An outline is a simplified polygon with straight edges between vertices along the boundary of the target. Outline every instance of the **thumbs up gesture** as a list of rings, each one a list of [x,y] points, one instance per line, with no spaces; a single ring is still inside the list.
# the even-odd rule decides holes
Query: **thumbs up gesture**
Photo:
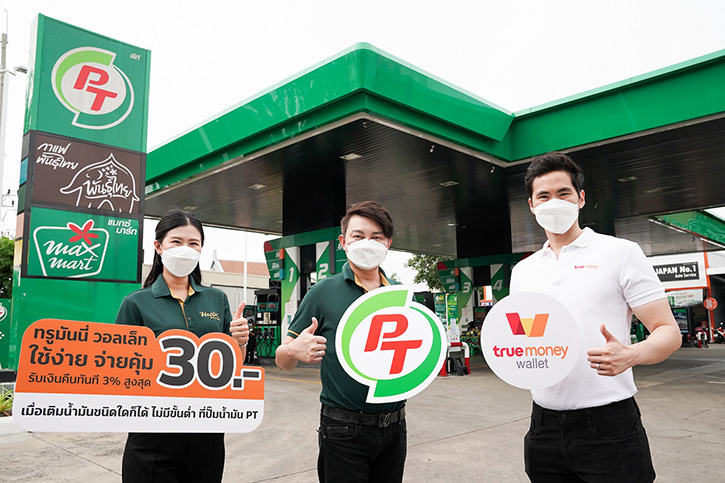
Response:
[[[293,351],[296,358],[300,361],[310,363],[320,363],[325,354],[327,338],[315,334],[318,327],[318,322],[316,318],[312,317],[311,325],[302,331],[297,338],[289,343],[290,347]]]
[[[605,324],[601,324],[600,330],[605,340],[605,345],[601,347],[597,347],[590,349],[587,353],[587,358],[591,368],[596,370],[598,375],[607,376],[612,376],[617,375],[634,366],[637,350],[632,346],[628,345],[624,345],[613,335],[608,331]]]
[[[245,302],[241,302],[234,314],[233,319],[230,324],[230,331],[232,336],[240,347],[245,347],[249,339],[249,328],[248,321],[243,317],[243,313],[245,306]]]

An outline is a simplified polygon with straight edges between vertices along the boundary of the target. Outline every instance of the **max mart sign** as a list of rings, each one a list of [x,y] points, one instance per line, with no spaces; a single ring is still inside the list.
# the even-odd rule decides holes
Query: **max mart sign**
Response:
[[[26,276],[78,279],[87,279],[123,281],[136,281],[139,268],[139,220],[70,212],[34,207],[32,211]]]
[[[436,315],[425,306],[413,301],[413,287],[396,285],[377,289],[360,297],[347,309],[340,322],[335,341],[338,358],[344,370],[354,379],[369,388],[366,400],[370,404],[400,401],[419,393],[429,385],[439,372],[447,351],[447,343],[441,322]]]

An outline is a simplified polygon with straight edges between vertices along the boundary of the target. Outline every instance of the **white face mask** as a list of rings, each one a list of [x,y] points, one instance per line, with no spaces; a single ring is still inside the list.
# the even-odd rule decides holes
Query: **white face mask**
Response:
[[[201,255],[199,251],[187,246],[178,246],[164,250],[161,256],[164,267],[173,275],[179,277],[186,277],[194,270],[198,263]]]
[[[347,245],[347,257],[354,265],[364,270],[370,270],[379,267],[385,259],[388,249],[385,245],[380,242],[370,239],[364,239],[353,242]]]
[[[577,220],[579,211],[578,204],[559,199],[552,199],[535,207],[534,212],[538,224],[547,231],[554,234],[562,234],[568,231]]]

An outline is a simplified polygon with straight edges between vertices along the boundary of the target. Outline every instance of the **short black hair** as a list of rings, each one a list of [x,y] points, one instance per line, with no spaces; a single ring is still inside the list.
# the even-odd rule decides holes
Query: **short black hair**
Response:
[[[381,226],[384,236],[390,240],[393,236],[393,223],[392,218],[388,210],[379,203],[375,201],[362,201],[350,207],[341,221],[341,229],[343,237],[345,236],[349,221],[352,216],[356,215],[368,218],[376,222]]]
[[[530,199],[533,195],[533,183],[535,178],[556,171],[563,171],[569,174],[573,185],[578,195],[582,191],[584,184],[584,174],[581,168],[570,157],[565,154],[557,152],[549,152],[534,158],[528,168],[525,175],[525,186]]]

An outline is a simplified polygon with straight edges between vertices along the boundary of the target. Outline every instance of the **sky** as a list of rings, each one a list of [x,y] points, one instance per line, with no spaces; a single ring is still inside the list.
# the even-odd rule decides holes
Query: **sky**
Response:
[[[356,2],[317,0],[296,1],[238,0],[176,1],[0,0],[2,31],[8,33],[7,66],[27,65],[32,20],[40,13],[77,26],[151,51],[151,84],[149,96],[148,151],[236,105],[360,42],[367,42],[422,70],[507,110],[514,112],[580,93],[725,49],[725,3],[721,0],[517,0],[396,0]],[[17,190],[27,76],[6,74],[8,93],[4,168],[1,193]],[[210,259],[215,248],[220,259],[243,259],[244,233],[217,234],[211,229],[201,266]],[[391,254],[383,267],[411,284],[413,272],[401,266],[408,255]],[[247,235],[249,260],[262,261],[263,234]],[[5,208],[0,213],[0,231],[14,228],[15,213]],[[149,254],[150,242],[144,241]]]

